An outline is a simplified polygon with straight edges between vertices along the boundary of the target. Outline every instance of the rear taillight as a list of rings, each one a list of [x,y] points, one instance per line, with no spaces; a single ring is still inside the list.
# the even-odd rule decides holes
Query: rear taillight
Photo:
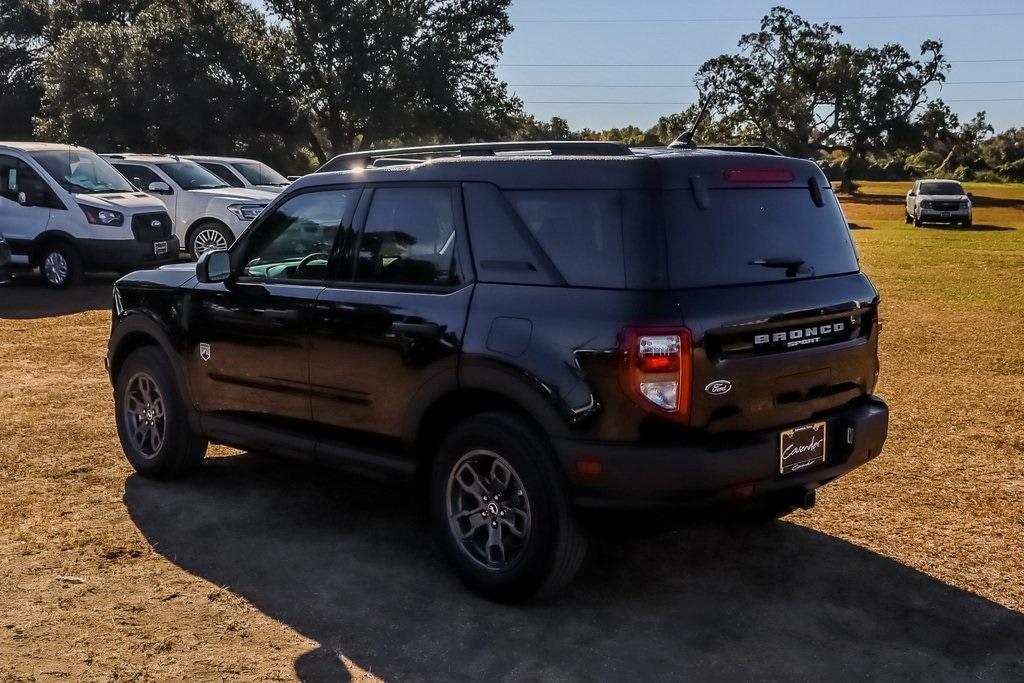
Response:
[[[692,379],[692,340],[690,330],[683,328],[626,328],[621,335],[620,348],[620,383],[624,391],[643,409],[682,422],[689,422]]]

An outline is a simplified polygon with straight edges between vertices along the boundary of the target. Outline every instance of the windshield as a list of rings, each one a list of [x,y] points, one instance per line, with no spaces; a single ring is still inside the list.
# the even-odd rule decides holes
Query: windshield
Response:
[[[73,194],[93,194],[113,192],[132,192],[133,188],[126,179],[105,161],[90,151],[77,149],[35,152],[31,154],[32,158],[41,165],[47,174],[66,191]]]
[[[241,162],[231,164],[248,182],[254,185],[268,185],[285,186],[290,183],[286,178],[273,169],[266,165],[258,162]]]
[[[950,181],[942,181],[940,182],[927,182],[921,183],[920,190],[920,195],[936,195],[957,196],[965,194],[960,182]]]
[[[191,161],[177,161],[179,162],[163,163],[159,164],[159,168],[184,190],[224,188],[229,186],[216,176],[204,168]]]

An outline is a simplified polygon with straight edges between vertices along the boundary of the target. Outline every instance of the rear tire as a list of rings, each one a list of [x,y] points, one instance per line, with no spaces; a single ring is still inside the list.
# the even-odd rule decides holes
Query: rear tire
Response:
[[[171,364],[162,350],[154,346],[145,346],[134,351],[127,357],[119,369],[115,383],[115,414],[118,436],[128,461],[139,474],[152,479],[171,479],[183,477],[197,469],[206,453],[208,442],[192,431],[189,424],[187,408],[179,390]]]
[[[234,235],[221,223],[214,221],[206,221],[194,227],[190,232],[187,239],[187,249],[196,260],[207,251],[228,249],[235,240]]]
[[[503,602],[515,602],[552,596],[572,580],[585,557],[586,540],[576,523],[562,475],[555,464],[555,457],[545,437],[527,421],[511,413],[478,414],[457,425],[444,440],[434,461],[429,482],[430,506],[435,532],[454,571],[468,587],[486,597]]]
[[[80,284],[84,273],[84,269],[81,257],[76,248],[65,242],[52,242],[43,246],[39,253],[39,262],[40,274],[46,286],[55,289],[67,289]]]

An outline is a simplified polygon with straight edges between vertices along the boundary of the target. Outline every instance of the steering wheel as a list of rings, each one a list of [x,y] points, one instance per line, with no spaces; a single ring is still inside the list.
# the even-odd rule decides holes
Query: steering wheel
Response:
[[[312,253],[303,258],[295,267],[295,273],[298,274],[301,270],[307,266],[313,261],[319,258],[325,260],[329,260],[329,255],[322,252],[315,252],[317,253]]]

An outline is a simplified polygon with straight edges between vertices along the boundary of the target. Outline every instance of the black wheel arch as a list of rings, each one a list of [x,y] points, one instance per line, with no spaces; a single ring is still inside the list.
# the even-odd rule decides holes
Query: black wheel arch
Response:
[[[29,256],[30,265],[37,266],[41,263],[45,248],[55,244],[61,244],[71,248],[81,255],[81,251],[78,246],[76,238],[68,233],[60,230],[48,230],[41,233],[32,240]]]
[[[159,347],[169,361],[189,413],[190,426],[197,432],[201,431],[199,416],[194,404],[186,372],[180,354],[171,342],[169,333],[163,324],[146,313],[128,311],[118,320],[113,328],[108,344],[107,363],[110,382],[115,386],[118,373],[124,362],[132,352],[145,346],[154,346]]]
[[[517,415],[535,427],[540,434],[549,439],[566,435],[571,424],[562,416],[539,384],[520,371],[499,363],[484,362],[461,366],[457,375],[447,372],[432,379],[410,404],[416,407],[405,418],[402,439],[407,449],[417,458],[417,479],[421,481],[428,475],[433,457],[444,438],[457,424],[475,415],[492,412],[505,412]],[[556,460],[555,465],[561,469],[562,465]]]

